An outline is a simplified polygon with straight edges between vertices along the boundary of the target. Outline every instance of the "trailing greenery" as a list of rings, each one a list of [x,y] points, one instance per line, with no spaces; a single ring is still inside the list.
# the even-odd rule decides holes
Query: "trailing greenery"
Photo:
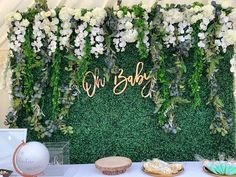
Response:
[[[99,77],[105,76],[107,86],[111,86],[113,77],[120,73],[127,61],[119,61],[119,52],[135,55],[134,51],[126,52],[130,43],[136,47],[139,54],[136,59],[143,62],[148,61],[146,72],[150,77],[150,87],[148,95],[154,103],[151,117],[155,117],[158,126],[168,133],[177,133],[179,129],[184,131],[185,127],[181,127],[178,115],[178,110],[189,105],[197,111],[203,107],[204,94],[209,90],[208,109],[214,107],[215,115],[208,125],[212,133],[224,136],[229,133],[233,126],[230,114],[225,111],[225,100],[221,99],[218,82],[221,63],[233,56],[234,52],[233,48],[236,40],[232,42],[231,38],[236,33],[232,28],[232,22],[229,15],[233,12],[232,8],[224,8],[214,2],[210,5],[204,5],[197,3],[190,5],[169,4],[164,8],[156,2],[150,9],[141,4],[135,5],[131,7],[121,6],[117,9],[108,8],[80,9],[63,8],[49,9],[45,0],[38,0],[34,7],[23,13],[17,11],[10,19],[10,28],[8,36],[10,43],[12,78],[12,92],[13,100],[12,109],[7,116],[6,123],[12,127],[20,126],[22,120],[35,132],[38,138],[47,138],[59,131],[63,134],[72,134],[76,128],[69,124],[72,106],[84,95],[82,84],[85,73],[89,70],[94,70],[97,63],[101,71]],[[204,79],[208,80],[207,87],[201,84]],[[137,63],[129,63],[129,68]],[[131,56],[127,60],[133,61]],[[231,79],[228,85],[232,84]],[[47,111],[49,106],[51,110]],[[80,112],[81,117],[84,114]]]
[[[190,80],[189,81],[190,86],[191,90],[191,97],[192,95],[194,99],[193,102],[193,107],[196,108],[202,104],[200,93],[201,89],[199,83],[202,77],[202,75],[204,64],[204,50],[198,47],[199,37],[198,39],[199,27],[200,23],[199,22],[194,26],[193,27],[193,33],[192,35],[194,39],[194,42],[192,50],[193,50],[193,58],[194,62],[193,67],[194,71]]]

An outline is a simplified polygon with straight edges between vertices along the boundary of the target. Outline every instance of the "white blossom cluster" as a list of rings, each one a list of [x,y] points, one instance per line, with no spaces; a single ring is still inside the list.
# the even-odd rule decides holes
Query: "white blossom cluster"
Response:
[[[217,36],[217,40],[216,38],[215,43],[217,50],[223,49],[221,50],[225,53],[227,49],[228,46],[231,45],[232,45],[233,38],[230,37],[234,37],[231,35],[235,35],[235,32],[231,33],[232,30],[231,30],[233,26],[232,27],[232,23],[229,18],[229,17],[224,14],[226,13],[222,13],[220,19],[220,21],[221,25],[222,25],[218,35]]]
[[[60,31],[60,35],[59,40],[60,48],[62,51],[64,47],[68,47],[70,46],[69,39],[70,41],[70,37],[73,31],[72,32],[71,26],[71,22],[70,22],[74,14],[74,10],[70,8],[63,7],[60,11],[59,14],[59,18],[61,21],[61,27],[62,29]]]
[[[16,52],[21,50],[21,46],[22,44],[25,40],[26,28],[28,27],[29,23],[30,22],[26,19],[23,19],[20,13],[16,12],[13,16],[11,16],[9,20],[11,29],[13,30],[13,34],[10,37],[10,42],[9,46],[11,50]]]
[[[207,30],[207,26],[209,25],[210,21],[210,20],[211,19],[207,18],[204,17],[201,22],[200,24],[200,28],[201,32],[198,33],[199,40],[198,45],[198,47],[202,48],[206,48],[206,44]]]
[[[113,40],[113,42],[115,46],[116,51],[118,52],[122,51],[121,52],[125,51],[125,46],[126,48],[127,43],[132,43],[136,41],[137,39],[138,33],[136,29],[134,27],[132,22],[135,17],[134,13],[127,12],[127,13],[128,14],[124,15],[123,11],[120,10],[116,12],[116,14],[118,18],[118,32],[115,36]]]
[[[42,29],[43,27],[42,23],[43,19],[40,14],[37,14],[35,17],[34,21],[33,30],[33,36],[34,40],[31,45],[33,46],[34,52],[36,52],[36,53],[40,51],[40,50],[43,45],[42,39],[44,39],[46,37],[45,34],[44,34]]]
[[[163,38],[164,42],[167,47],[168,48],[172,46],[176,46],[179,43],[181,43],[191,39],[191,34],[193,30],[190,23],[185,16],[186,15],[178,10],[180,9],[172,9],[168,10],[162,10],[165,20],[163,23],[164,23],[164,28],[166,32],[166,36]]]
[[[43,40],[44,38],[47,40],[48,44],[47,49],[48,47],[48,53],[50,57],[55,51],[57,47],[57,38],[56,33],[58,29],[59,20],[56,16],[56,14],[55,10],[50,10],[48,11],[43,11],[35,16],[33,29],[33,33],[35,41],[32,44],[33,47],[35,52],[39,52],[41,48],[42,46],[43,48]]]
[[[91,51],[92,54],[95,54],[95,57],[98,58],[99,54],[103,54],[105,49],[103,42],[104,42],[104,32],[103,28],[95,26],[94,25],[91,29],[90,37]]]
[[[80,12],[80,19],[91,26],[91,31],[89,35],[90,39],[91,49],[91,53],[95,55],[95,56],[97,59],[100,54],[104,54],[105,49],[104,42],[104,31],[101,25],[103,24],[105,19],[107,15],[106,11],[102,8],[96,8],[91,11],[87,11],[82,17]],[[77,20],[78,18],[79,14],[78,12],[77,15]],[[83,54],[83,51],[78,52]],[[84,40],[83,42],[85,42]],[[82,50],[82,47],[81,48]]]
[[[213,6],[208,4],[201,7],[200,6],[196,6],[186,10],[185,12],[185,16],[187,20],[191,25],[196,23],[196,22],[200,21],[200,31],[198,35],[199,38],[198,47],[203,48],[207,47],[206,46],[206,39],[207,35],[206,31],[209,24],[214,18],[214,8]]]
[[[74,51],[75,55],[79,58],[77,59],[81,59],[84,55],[84,49],[86,41],[86,39],[85,39],[88,35],[88,33],[86,29],[88,25],[87,24],[85,21],[84,24],[83,22],[80,26],[79,24],[77,31],[76,29],[75,32],[77,35],[74,42],[75,47]]]

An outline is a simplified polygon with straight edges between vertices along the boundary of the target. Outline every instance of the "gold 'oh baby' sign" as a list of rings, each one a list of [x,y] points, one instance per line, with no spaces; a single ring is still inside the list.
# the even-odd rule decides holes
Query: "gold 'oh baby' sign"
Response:
[[[146,98],[147,97],[151,96],[149,90],[147,94],[144,93],[146,89],[147,89],[151,82],[151,78],[149,73],[141,73],[143,72],[144,64],[143,62],[138,62],[136,66],[136,68],[135,75],[131,75],[127,76],[124,75],[124,71],[123,69],[119,69],[119,74],[115,75],[114,79],[114,83],[113,92],[116,96],[121,94],[127,89],[128,85],[135,86],[136,84],[140,86],[143,82],[147,81],[143,87],[141,91],[141,95]],[[106,83],[106,77],[100,78],[99,73],[99,69],[95,68],[94,72],[90,71],[86,72],[83,78],[82,85],[84,90],[89,97],[93,97],[95,93],[97,88],[104,87],[105,87]],[[92,78],[92,83],[88,83],[88,79],[90,82]]]

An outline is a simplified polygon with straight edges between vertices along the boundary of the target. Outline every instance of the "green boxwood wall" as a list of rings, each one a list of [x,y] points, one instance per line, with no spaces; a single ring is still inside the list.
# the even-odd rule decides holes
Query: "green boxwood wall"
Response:
[[[154,105],[151,99],[147,98],[142,98],[140,94],[141,86],[128,87],[124,94],[117,96],[113,94],[112,90],[113,84],[112,80],[103,88],[97,89],[95,95],[92,99],[83,93],[71,109],[70,113],[67,120],[74,128],[74,134],[70,135],[66,135],[58,134],[49,139],[45,139],[45,141],[70,141],[71,145],[70,147],[71,163],[92,163],[99,158],[112,155],[118,155],[130,157],[134,161],[140,161],[157,157],[169,161],[173,161],[194,160],[194,155],[199,154],[207,158],[212,158],[217,156],[219,152],[224,152],[228,155],[235,156],[235,133],[233,128],[229,134],[225,137],[210,134],[209,127],[214,114],[214,108],[205,104],[208,98],[209,90],[207,80],[204,72],[201,85],[202,89],[201,95],[204,103],[195,111],[190,104],[178,107],[177,112],[177,122],[182,130],[176,134],[167,134],[158,126],[157,121],[152,115]],[[235,115],[233,93],[233,77],[229,70],[230,66],[230,56],[226,56],[220,67],[217,78],[219,83],[219,94],[225,104],[225,109],[228,115],[234,119]],[[117,65],[124,69],[126,75],[135,73],[135,67],[138,61],[142,61],[139,56],[137,49],[133,46],[129,46],[125,52],[117,54]],[[50,110],[51,105],[46,103],[50,98],[51,93],[50,90],[44,95],[44,112],[50,119]],[[95,66],[101,69],[105,66],[104,60],[100,58],[94,60],[89,70],[94,70]],[[188,78],[193,70],[192,65],[188,64],[192,62],[191,57],[187,60]],[[151,59],[143,60],[147,69],[152,67]],[[38,139],[29,130],[29,139]],[[61,73],[61,82],[67,78],[66,74]],[[188,89],[186,95],[189,95]]]

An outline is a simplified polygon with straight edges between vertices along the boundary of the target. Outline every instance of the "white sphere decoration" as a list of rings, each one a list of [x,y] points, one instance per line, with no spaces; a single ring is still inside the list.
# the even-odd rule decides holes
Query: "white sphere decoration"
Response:
[[[49,163],[49,157],[50,159],[48,148],[47,150],[46,146],[41,143],[37,142],[30,142],[28,143],[27,143],[21,147],[16,155],[16,164],[20,171],[21,170],[24,174],[31,175],[35,175],[40,173],[44,171],[48,165]]]

